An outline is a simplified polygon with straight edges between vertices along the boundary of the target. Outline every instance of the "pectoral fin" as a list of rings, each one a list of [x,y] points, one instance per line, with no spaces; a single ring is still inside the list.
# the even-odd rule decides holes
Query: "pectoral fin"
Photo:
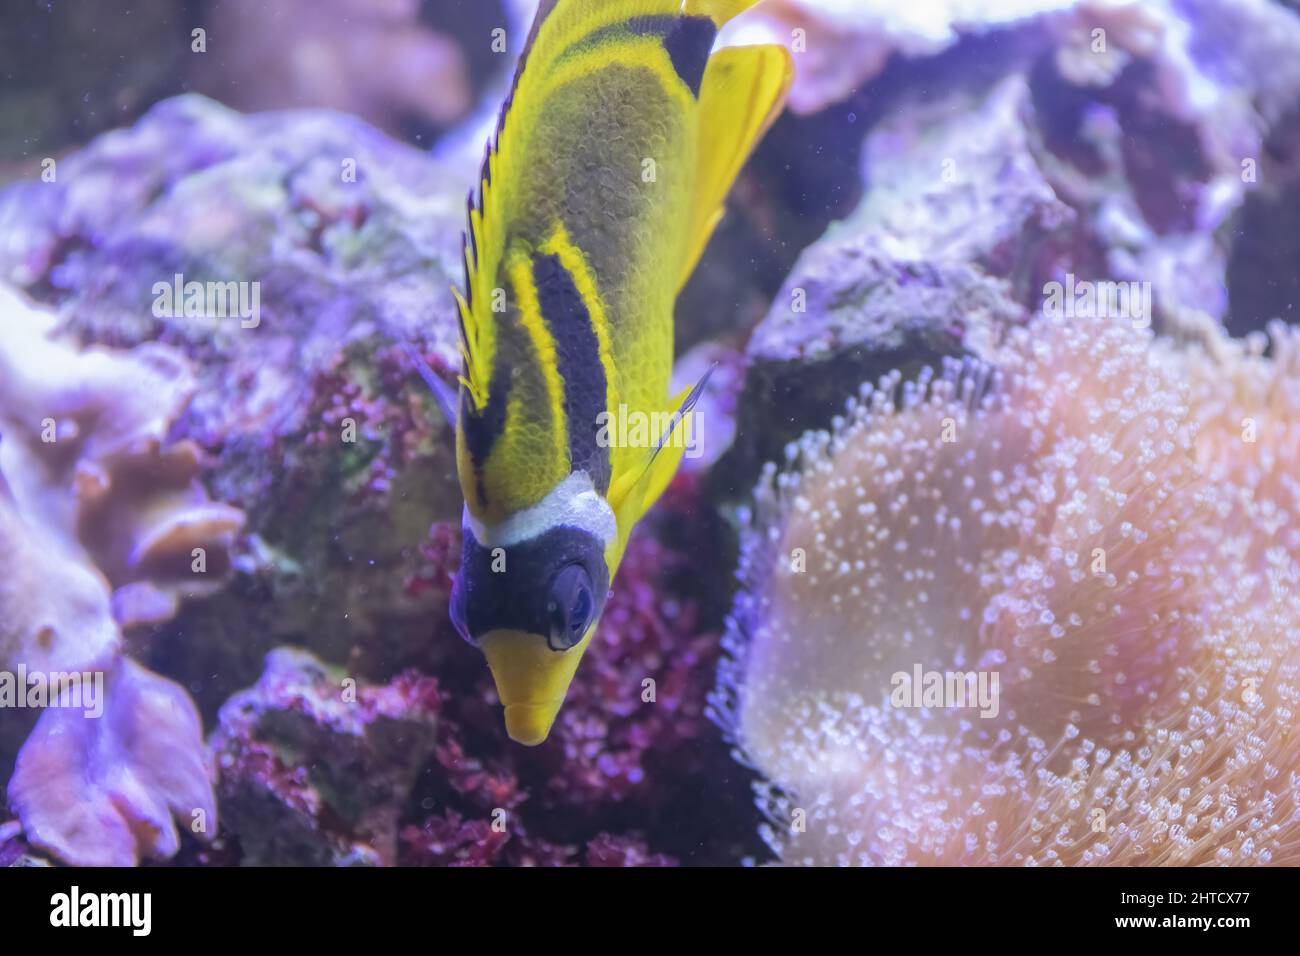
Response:
[[[400,343],[422,378],[430,389],[448,425],[454,432],[457,425],[457,407],[458,397],[456,391],[442,381],[409,341],[401,338]]]
[[[692,410],[702,395],[708,380],[716,367],[716,363],[709,367],[697,383],[674,398],[672,404],[673,410],[669,425],[654,448],[649,451],[638,467],[630,469],[612,483],[608,499],[618,518],[620,527],[627,527],[636,522],[657,500],[671,481],[679,466],[685,450],[686,442],[674,436],[690,434]]]

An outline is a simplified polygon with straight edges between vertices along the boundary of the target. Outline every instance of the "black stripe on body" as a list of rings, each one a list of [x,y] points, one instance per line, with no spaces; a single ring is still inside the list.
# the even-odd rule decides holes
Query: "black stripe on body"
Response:
[[[483,481],[482,470],[493,446],[505,429],[509,395],[512,384],[512,376],[507,372],[501,375],[494,369],[489,385],[487,403],[481,411],[475,411],[468,391],[461,389],[460,426],[476,474],[476,488],[480,505],[487,506],[487,497]]]
[[[609,447],[601,447],[597,440],[600,429],[599,415],[607,411],[607,383],[590,314],[577,289],[572,277],[557,256],[538,253],[533,255],[533,278],[541,315],[554,342],[557,359],[557,371],[564,384],[564,411],[568,426],[569,451],[572,470],[585,470],[600,493],[607,491],[611,473]]]
[[[560,58],[604,41],[629,36],[652,36],[658,38],[668,54],[675,72],[697,99],[703,75],[717,31],[716,26],[711,18],[694,16],[685,17],[669,14],[636,16],[622,22],[601,27],[577,41]]]
[[[472,308],[473,302],[473,289],[471,279],[471,249],[472,241],[469,228],[462,233],[462,253],[463,287],[466,304]],[[474,261],[477,261],[477,251],[473,250]],[[464,336],[463,323],[462,325],[462,337]]]
[[[704,72],[717,31],[715,24],[709,17],[684,17],[679,19],[671,31],[663,40],[663,44],[669,55],[674,69],[696,98],[698,98]]]
[[[604,544],[592,533],[576,527],[560,525],[548,529],[532,539],[519,542],[505,549],[503,568],[494,571],[494,549],[479,543],[468,526],[463,529],[462,561],[452,598],[452,616],[465,637],[472,642],[492,631],[501,629],[521,631],[547,638],[550,632],[548,605],[552,580],[561,569],[570,564],[580,564],[591,578],[595,608],[593,619],[602,612],[609,588],[609,574],[604,558]]]
[[[612,39],[624,38],[629,35],[657,37],[662,41],[672,30],[679,17],[671,14],[642,15],[601,27],[580,38],[562,53],[559,59],[562,60],[579,51]]]

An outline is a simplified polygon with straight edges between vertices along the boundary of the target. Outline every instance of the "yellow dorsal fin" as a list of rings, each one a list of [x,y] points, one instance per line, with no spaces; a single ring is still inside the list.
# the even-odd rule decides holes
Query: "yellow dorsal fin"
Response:
[[[725,196],[752,149],[779,113],[793,77],[792,57],[784,47],[773,45],[727,47],[715,53],[707,64],[700,90],[698,164],[694,209],[686,253],[679,276],[679,288],[689,277],[722,213]],[[696,6],[725,8],[732,13],[751,5],[743,0],[697,0]]]

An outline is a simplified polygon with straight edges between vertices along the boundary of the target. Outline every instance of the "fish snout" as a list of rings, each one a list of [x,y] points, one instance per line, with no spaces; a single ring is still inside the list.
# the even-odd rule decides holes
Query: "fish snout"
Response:
[[[544,637],[526,632],[502,629],[491,631],[477,641],[488,662],[504,712],[507,733],[511,739],[525,746],[536,746],[547,739],[591,634],[586,634],[581,642],[565,651],[555,651],[549,647]]]
[[[525,746],[535,746],[545,742],[563,701],[549,701],[538,703],[519,703],[507,705],[504,710],[507,733],[512,740]]]

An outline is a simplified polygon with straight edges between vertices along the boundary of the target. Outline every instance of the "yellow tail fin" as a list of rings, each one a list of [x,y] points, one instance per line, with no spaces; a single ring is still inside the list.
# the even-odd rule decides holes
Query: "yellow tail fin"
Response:
[[[759,0],[686,0],[682,12],[689,16],[709,16],[719,28],[733,18],[756,4]]]
[[[778,115],[793,78],[792,56],[784,47],[773,45],[724,48],[710,58],[701,85],[699,115],[699,155],[693,220],[689,234],[689,243],[679,276],[679,288],[689,277],[722,213],[723,199],[756,143]],[[699,0],[697,6],[743,8],[751,4],[740,0],[735,2]]]

